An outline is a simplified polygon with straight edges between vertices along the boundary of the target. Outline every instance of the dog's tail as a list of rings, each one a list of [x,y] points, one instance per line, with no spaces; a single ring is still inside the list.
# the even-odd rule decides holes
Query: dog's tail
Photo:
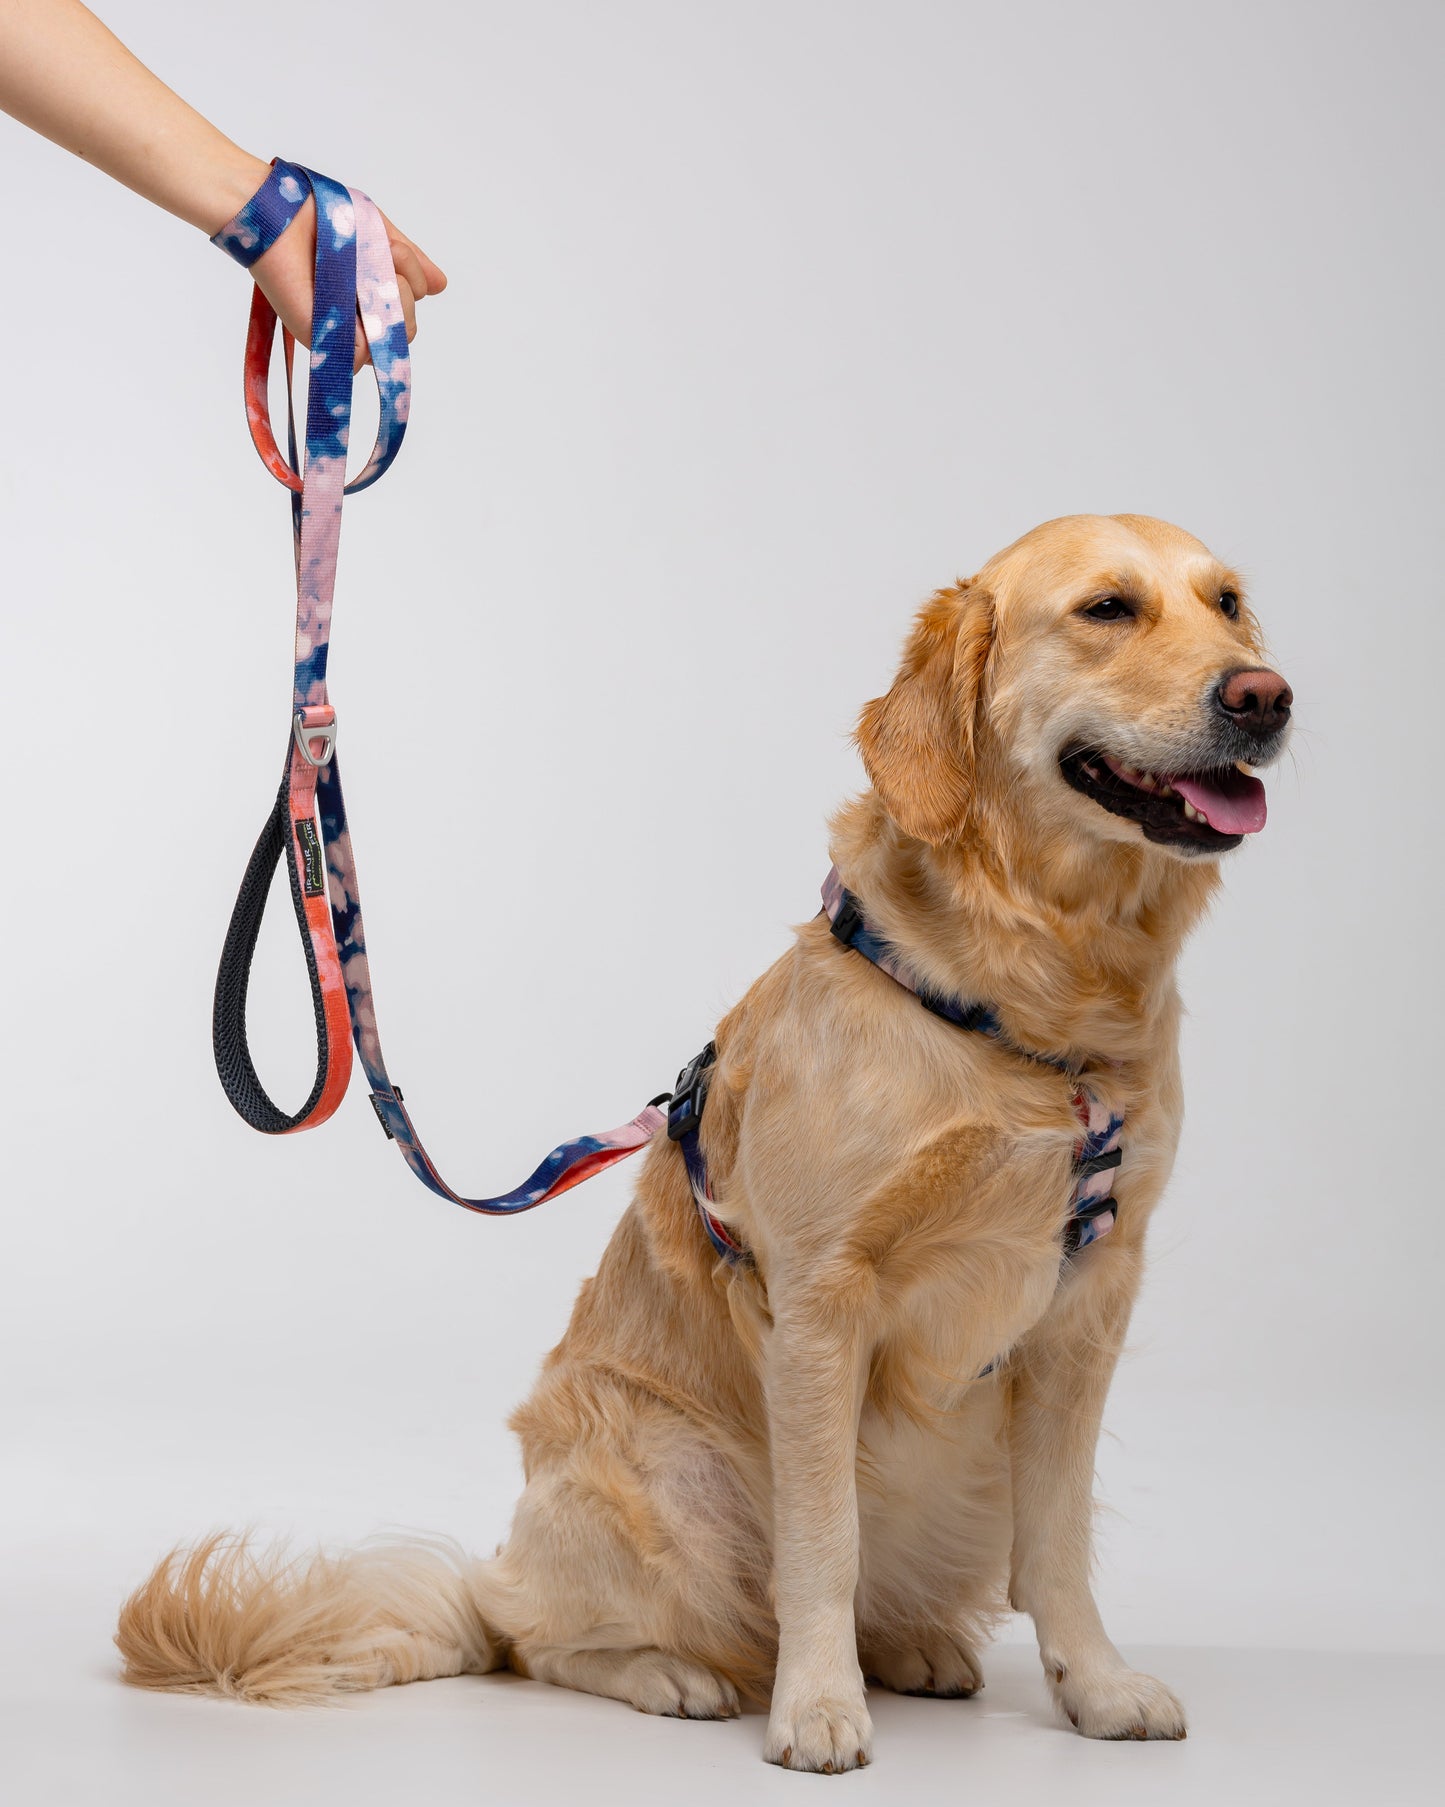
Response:
[[[123,1606],[115,1639],[124,1659],[124,1680],[139,1686],[281,1704],[318,1702],[338,1694],[463,1673],[480,1673],[505,1665],[506,1643],[495,1622],[506,1615],[511,1592],[496,1563],[470,1558],[445,1540],[379,1540],[353,1553],[291,1560],[280,1547],[257,1550],[243,1536],[219,1534],[169,1554]]]

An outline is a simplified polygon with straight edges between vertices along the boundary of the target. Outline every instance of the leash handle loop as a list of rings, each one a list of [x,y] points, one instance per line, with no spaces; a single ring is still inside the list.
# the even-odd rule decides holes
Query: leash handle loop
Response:
[[[347,313],[359,314],[378,389],[379,417],[376,443],[365,467],[344,489],[352,495],[374,483],[393,462],[405,431],[410,384],[410,361],[403,313],[384,220],[370,198],[296,164],[277,159],[261,189],[210,241],[249,270],[293,224],[309,196],[316,200],[317,255],[311,366],[313,374],[333,359],[324,387],[345,431],[350,420],[350,390],[342,397],[337,364],[343,361],[335,340],[344,333]],[[276,480],[298,494],[305,482],[296,455],[291,383],[295,341],[285,328],[282,335],[288,394],[289,461],[278,448],[270,417],[268,383],[277,316],[258,286],[253,292],[244,371],[246,413],[252,439],[265,466]],[[355,297],[349,309],[341,304],[348,287]],[[322,286],[323,265],[328,275],[324,292]]]
[[[248,863],[225,937],[213,1002],[212,1033],[216,1068],[227,1099],[250,1127],[268,1135],[285,1134],[320,1123],[333,1113],[344,1095],[351,1071],[349,1027],[326,916],[321,848],[309,818],[293,818],[291,786],[284,780]],[[250,970],[276,867],[283,857],[307,968],[316,1028],[317,1064],[311,1092],[298,1110],[287,1114],[269,1097],[257,1073],[249,1046],[246,1018]],[[307,828],[312,828],[309,846],[302,839]]]

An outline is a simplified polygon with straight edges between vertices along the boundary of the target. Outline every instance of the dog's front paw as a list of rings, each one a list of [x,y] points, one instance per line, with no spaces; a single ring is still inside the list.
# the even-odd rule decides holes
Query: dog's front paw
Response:
[[[1056,1702],[1074,1727],[1084,1736],[1106,1740],[1180,1740],[1188,1735],[1183,1707],[1168,1688],[1153,1677],[1118,1664],[1072,1668],[1045,1657],[1045,1666]]]
[[[860,1688],[856,1694],[828,1697],[792,1707],[785,1701],[774,1700],[764,1751],[765,1760],[788,1769],[833,1774],[865,1766],[871,1760],[872,1724]]]

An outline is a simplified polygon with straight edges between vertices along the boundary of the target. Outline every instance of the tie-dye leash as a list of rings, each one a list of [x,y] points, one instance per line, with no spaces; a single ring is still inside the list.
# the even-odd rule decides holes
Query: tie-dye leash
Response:
[[[316,202],[315,291],[303,462],[298,461],[292,388],[293,336],[282,330],[288,401],[288,455],[278,448],[269,417],[268,382],[277,317],[258,287],[253,294],[245,363],[245,403],[252,438],[270,474],[291,491],[297,584],[294,693],[283,781],[246,871],[224,944],[215,994],[212,1044],[226,1096],[247,1123],[268,1134],[285,1134],[320,1125],[336,1110],[350,1081],[352,1039],[370,1085],[373,1109],[414,1173],[436,1194],[476,1212],[505,1216],[530,1209],[644,1147],[666,1120],[656,1099],[620,1128],[572,1139],[552,1151],[521,1186],[492,1198],[467,1198],[445,1184],[417,1136],[400,1092],[387,1075],[378,1035],[355,867],[336,754],[336,717],[327,692],[326,671],[343,497],[375,483],[394,460],[406,428],[411,362],[385,223],[370,198],[311,170],[277,160],[261,189],[211,241],[249,269],[293,223],[310,195]],[[283,854],[310,978],[317,1035],[317,1069],[311,1093],[294,1115],[279,1110],[260,1084],[249,1049],[245,1019],[249,974],[272,877]],[[378,388],[380,415],[376,444],[364,469],[348,484],[345,472],[352,399],[355,327],[359,312]]]

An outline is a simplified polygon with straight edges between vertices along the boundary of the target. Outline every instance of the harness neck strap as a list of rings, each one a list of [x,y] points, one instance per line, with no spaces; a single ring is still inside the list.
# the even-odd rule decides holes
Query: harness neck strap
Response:
[[[917,975],[892,943],[867,922],[857,897],[844,887],[835,865],[831,867],[821,889],[823,912],[829,917],[834,937],[863,956],[916,997],[925,1009],[966,1030],[986,1035],[1023,1057],[1074,1077],[1078,1068],[1063,1057],[1023,1047],[1006,1034],[992,1005],[979,1001],[969,1001],[936,991]]]

